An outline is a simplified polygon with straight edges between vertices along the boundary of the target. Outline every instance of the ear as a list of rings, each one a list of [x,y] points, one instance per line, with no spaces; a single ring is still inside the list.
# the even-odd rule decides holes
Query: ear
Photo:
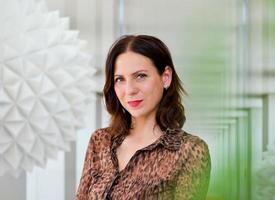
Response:
[[[167,89],[170,85],[172,81],[172,74],[173,72],[171,67],[170,66],[166,66],[164,72],[162,74],[163,87]]]

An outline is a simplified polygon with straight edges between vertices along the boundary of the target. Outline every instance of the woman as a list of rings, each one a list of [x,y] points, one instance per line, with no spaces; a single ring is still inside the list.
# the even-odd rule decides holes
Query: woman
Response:
[[[210,158],[207,144],[200,138],[187,133],[181,129],[185,121],[184,108],[181,103],[181,95],[184,91],[177,75],[168,49],[164,43],[155,37],[144,35],[127,35],[120,38],[114,43],[109,52],[106,62],[106,82],[104,88],[104,96],[107,109],[111,116],[110,127],[97,130],[91,137],[85,159],[83,172],[77,194],[77,200],[105,199],[120,200],[166,199],[189,200],[200,200],[205,199],[208,187],[210,172]]]

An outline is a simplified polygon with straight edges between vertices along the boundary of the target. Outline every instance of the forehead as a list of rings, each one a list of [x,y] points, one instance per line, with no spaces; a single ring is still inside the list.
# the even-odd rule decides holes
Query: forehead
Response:
[[[124,53],[123,53],[118,56],[115,62],[115,74],[122,74],[134,72],[139,70],[156,71],[156,68],[150,58],[134,52],[129,51]]]

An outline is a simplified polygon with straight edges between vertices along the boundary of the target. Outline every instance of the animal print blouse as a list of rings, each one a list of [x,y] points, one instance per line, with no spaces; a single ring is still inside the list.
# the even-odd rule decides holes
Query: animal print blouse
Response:
[[[200,138],[187,133],[181,130],[167,130],[158,140],[146,147],[137,151],[136,152],[123,170],[119,172],[118,163],[116,152],[117,147],[123,142],[125,135],[119,135],[112,137],[110,133],[105,129],[98,129],[91,137],[86,154],[83,171],[76,197],[76,200],[166,200],[202,200],[206,198],[210,176],[211,163],[207,144]]]

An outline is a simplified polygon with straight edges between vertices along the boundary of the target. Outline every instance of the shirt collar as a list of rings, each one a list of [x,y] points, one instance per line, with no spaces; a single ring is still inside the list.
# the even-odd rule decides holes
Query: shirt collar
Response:
[[[178,150],[180,147],[182,143],[182,136],[186,133],[183,130],[179,129],[170,129],[168,128],[163,134],[160,138],[160,143],[166,148],[170,150]]]
[[[162,133],[164,134],[160,136],[160,138],[153,143],[146,147],[141,150],[150,150],[161,144],[162,145],[169,150],[177,150],[180,148],[182,141],[183,135],[186,134],[183,130],[179,129],[168,129]],[[125,134],[120,134],[118,135],[117,135],[112,138],[111,149],[112,150],[114,150],[122,143],[126,136]]]

